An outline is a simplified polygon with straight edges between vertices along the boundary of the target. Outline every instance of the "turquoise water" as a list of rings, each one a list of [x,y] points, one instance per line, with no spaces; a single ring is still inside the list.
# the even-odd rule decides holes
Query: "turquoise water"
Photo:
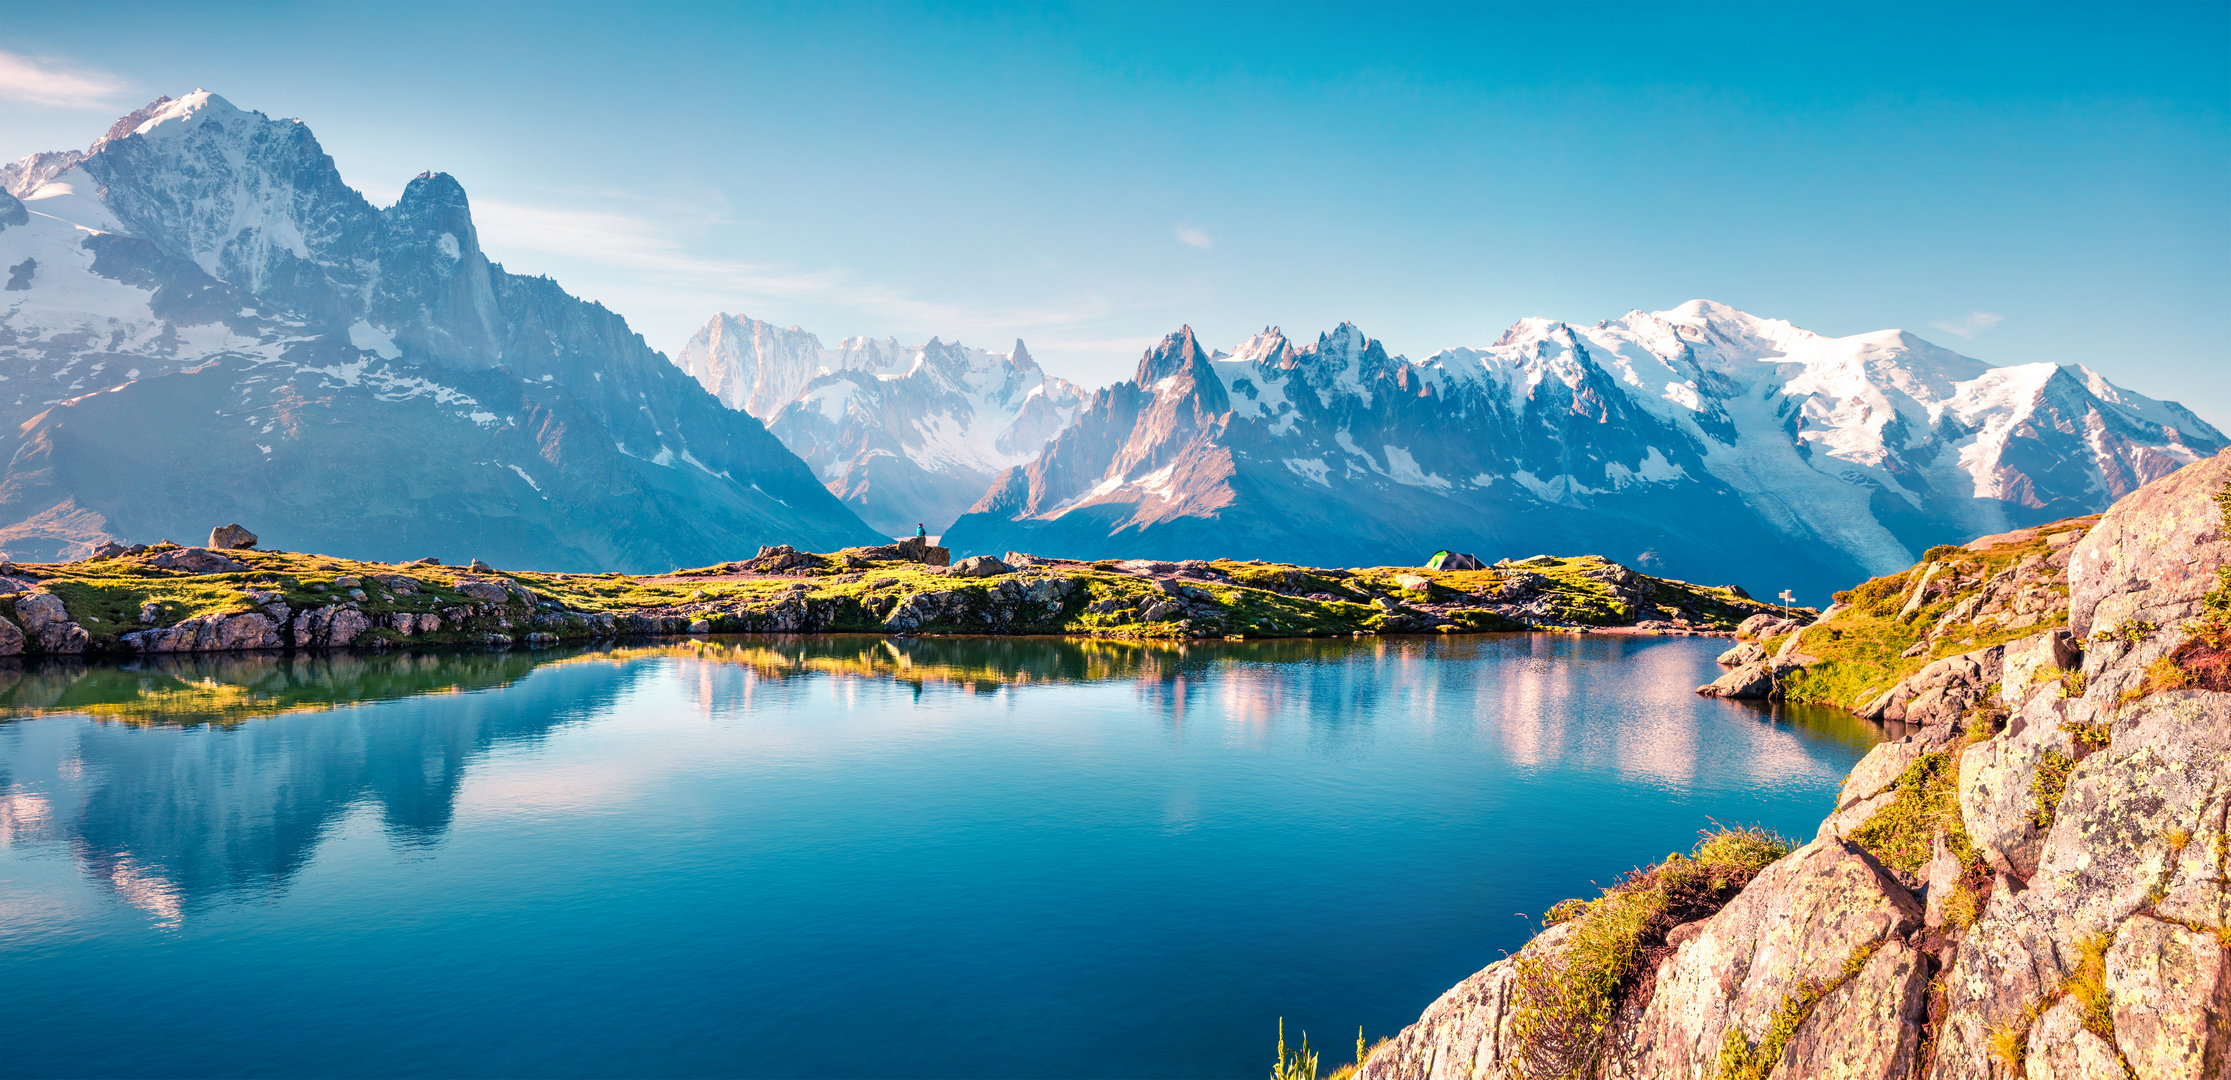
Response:
[[[0,1075],[29,1076],[366,1076],[1257,1077],[1267,1069],[1279,1016],[1324,1048],[1325,1071],[1350,1058],[1356,1029],[1390,1035],[1452,983],[1522,943],[1543,908],[1693,841],[1712,818],[1810,836],[1842,776],[1879,734],[1838,712],[1764,710],[1692,696],[1724,642],[1702,639],[1499,635],[1154,648],[1052,640],[765,638],[601,652],[187,662],[174,666],[53,668],[1,674],[0,922]]]

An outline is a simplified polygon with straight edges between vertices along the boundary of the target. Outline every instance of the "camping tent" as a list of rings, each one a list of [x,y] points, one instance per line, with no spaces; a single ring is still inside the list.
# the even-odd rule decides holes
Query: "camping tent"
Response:
[[[1481,560],[1473,555],[1442,550],[1435,553],[1425,564],[1426,568],[1441,570],[1476,570],[1485,568]]]

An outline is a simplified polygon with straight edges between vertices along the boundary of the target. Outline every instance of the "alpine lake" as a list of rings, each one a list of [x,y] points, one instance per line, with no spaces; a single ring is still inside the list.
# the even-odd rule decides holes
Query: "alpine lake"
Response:
[[[0,678],[0,1076],[573,1077],[1260,1077],[1271,1063],[1278,1024],[1322,1053],[1323,1074],[1411,1021],[1442,991],[1527,940],[1547,907],[1691,845],[1717,821],[1810,839],[1848,769],[1886,732],[1838,710],[1697,698],[1725,640],[1649,636],[1500,634],[1160,645],[1044,638],[721,637],[591,649],[316,656],[236,656],[16,667]]]

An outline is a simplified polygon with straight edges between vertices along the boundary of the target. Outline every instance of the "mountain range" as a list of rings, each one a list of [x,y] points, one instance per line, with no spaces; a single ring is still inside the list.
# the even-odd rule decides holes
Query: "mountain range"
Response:
[[[994,353],[933,339],[919,348],[902,347],[894,339],[845,338],[836,349],[824,348],[812,333],[721,313],[700,330],[677,356],[677,362],[725,404],[761,417],[780,440],[807,463],[833,492],[872,526],[891,534],[911,533],[919,526],[941,529],[966,511],[1004,469],[1030,461],[1073,418],[1084,397],[1076,386],[1042,371],[1019,339],[1010,353]]]
[[[481,252],[464,189],[446,174],[421,174],[384,210],[347,186],[304,124],[240,110],[213,93],[160,99],[120,120],[87,150],[34,155],[0,170],[0,264],[10,276],[0,296],[0,407],[14,444],[0,482],[0,546],[18,559],[69,558],[108,540],[194,539],[218,522],[249,521],[271,544],[354,556],[470,558],[565,569],[646,571],[718,561],[772,542],[827,547],[880,541],[755,419],[726,408],[603,306],[574,298],[549,279],[509,274]]]
[[[1027,550],[1081,557],[1177,558],[1209,550],[1343,566],[1417,562],[1441,547],[1520,559],[1538,552],[1593,551],[1659,574],[1796,589],[1809,597],[1909,565],[1927,547],[2098,510],[2143,484],[2224,447],[2225,436],[2183,408],[2121,390],[2086,368],[2043,363],[1995,368],[1895,329],[1834,339],[1701,300],[1583,327],[1538,318],[1519,321],[1488,349],[1453,348],[1410,362],[1347,324],[1298,344],[1271,327],[1227,353],[1207,349],[1184,327],[1145,353],[1132,379],[1099,391],[1033,462],[1009,470],[942,540],[958,554]]]
[[[848,338],[828,349],[812,333],[722,313],[669,361],[612,312],[541,278],[508,273],[482,251],[464,188],[446,174],[421,174],[385,209],[349,188],[308,129],[198,92],[125,115],[87,149],[35,154],[0,168],[0,403],[9,457],[0,474],[0,550],[25,561],[82,556],[108,540],[193,539],[218,522],[247,522],[275,546],[389,560],[430,555],[561,569],[647,571],[724,561],[774,542],[822,551],[930,526],[957,555],[1015,550],[1087,558],[1257,557],[1322,565],[1413,563],[1444,547],[1496,558],[1593,551],[1662,575],[1820,594],[1907,565],[1926,547],[2085,513],[2226,445],[2224,435],[2179,406],[2124,391],[2083,366],[1984,364],[1898,330],[1831,338],[1704,300],[1584,326],[1523,319],[1492,344],[1406,360],[1347,323],[1303,341],[1270,327],[1223,353],[1181,328],[1144,353],[1133,378],[1089,393],[1042,370],[1020,340],[1005,354],[948,343]]]

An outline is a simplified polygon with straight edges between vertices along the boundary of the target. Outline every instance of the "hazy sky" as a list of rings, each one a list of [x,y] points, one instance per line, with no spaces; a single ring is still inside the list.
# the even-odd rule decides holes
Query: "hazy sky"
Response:
[[[1308,338],[1346,318],[1412,358],[1452,345],[1483,345],[1528,314],[1586,322],[1705,296],[1832,335],[1898,326],[1992,363],[2081,362],[2140,392],[2177,399],[2231,429],[2231,363],[2223,320],[2231,287],[2231,4],[1267,6],[319,4],[0,4],[0,156],[86,145],[125,110],[205,86],[243,107],[306,120],[348,179],[384,205],[420,170],[449,171],[466,185],[490,256],[613,307],[669,352],[721,309],[841,336],[942,337],[1002,350],[1019,335],[1052,371],[1095,385],[1128,374],[1143,346],[1184,322],[1224,348],[1269,323]]]

